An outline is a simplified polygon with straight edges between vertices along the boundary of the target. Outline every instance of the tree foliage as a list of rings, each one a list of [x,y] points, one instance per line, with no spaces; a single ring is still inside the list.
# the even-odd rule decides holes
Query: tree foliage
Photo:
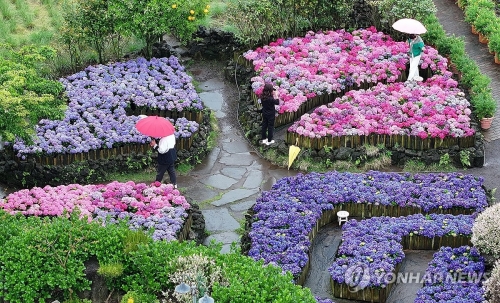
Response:
[[[54,50],[47,47],[43,47],[37,48],[32,46],[23,48],[16,52],[10,49],[10,56],[6,57],[0,57],[0,135],[4,141],[14,141],[16,137],[20,137],[28,142],[32,142],[34,131],[34,127],[40,119],[46,118],[51,119],[58,119],[63,117],[65,105],[62,96],[63,89],[62,84],[56,81],[46,79],[40,76],[40,72],[41,64],[48,58],[54,55]]]
[[[241,42],[251,45],[260,42],[266,42],[273,38],[298,35],[307,30],[334,29],[347,27],[349,23],[349,16],[352,11],[352,1],[348,0],[254,0],[247,1],[238,0],[231,0],[228,5],[227,18],[229,25],[236,29],[235,34]]]
[[[165,1],[161,0],[67,0],[65,4],[66,9],[64,26],[62,32],[63,40],[72,54],[77,55],[80,47],[91,46],[97,54],[100,63],[106,62],[105,49],[111,44],[115,49],[123,37],[134,37],[140,39],[145,44],[144,54],[147,58],[151,57],[153,44],[161,39],[164,34],[171,33],[178,37],[181,41],[185,42],[192,38],[192,34],[197,30],[199,24],[209,12],[208,0],[181,1],[169,0]]]

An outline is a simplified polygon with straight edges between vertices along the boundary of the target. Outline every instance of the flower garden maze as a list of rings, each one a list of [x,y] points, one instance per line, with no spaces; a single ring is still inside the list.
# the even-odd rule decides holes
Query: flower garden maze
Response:
[[[386,280],[380,278],[389,273],[397,274],[398,267],[404,257],[403,249],[415,249],[436,250],[443,246],[458,247],[469,244],[474,217],[488,205],[485,191],[482,187],[482,179],[457,173],[423,174],[419,175],[373,172],[359,174],[330,172],[325,174],[314,173],[281,179],[267,192],[263,192],[253,209],[249,234],[251,243],[248,255],[255,259],[278,265],[284,270],[293,272],[296,282],[303,285],[309,266],[310,244],[320,227],[336,219],[336,211],[343,209],[348,210],[351,215],[357,217],[372,217],[361,221],[351,220],[344,225],[341,243],[334,261],[329,268],[333,292],[336,297],[377,302],[385,302],[391,286]],[[366,280],[353,281],[353,268],[366,269]],[[483,298],[483,292],[470,292],[471,298]],[[349,287],[360,286],[360,291],[352,292]]]
[[[288,273],[282,280],[293,277],[297,284],[303,284],[309,264],[310,244],[320,227],[334,220],[337,210],[347,210],[355,217],[369,218],[362,221],[350,221],[343,226],[344,235],[334,262],[329,267],[333,293],[338,297],[384,302],[391,286],[384,280],[385,274],[396,274],[406,248],[440,250],[427,271],[435,273],[442,263],[457,260],[451,269],[481,274],[481,259],[476,250],[468,246],[474,219],[488,204],[483,179],[458,173],[420,174],[416,175],[374,172],[359,174],[330,172],[325,174],[314,173],[281,179],[268,191],[262,193],[253,209],[248,236],[251,241],[248,254],[253,259],[276,265]],[[294,47],[294,39],[282,40],[269,47],[291,46],[292,50],[284,49],[272,59],[260,58],[262,65],[257,68],[260,74],[252,85],[257,93],[262,81],[273,81],[278,85],[283,102],[280,107],[283,119],[301,117],[288,131],[302,137],[302,143],[309,138],[376,134],[427,139],[465,138],[475,134],[470,125],[469,105],[446,69],[446,61],[431,48],[427,48],[423,59],[430,73],[423,85],[403,84],[406,57],[403,43],[395,43],[387,36],[372,29],[349,33],[342,31],[332,33],[334,39],[323,44],[326,35],[311,33]],[[59,153],[88,153],[90,149],[112,148],[117,145],[145,144],[148,140],[134,130],[138,114],[163,111],[164,116],[176,114],[177,138],[190,137],[198,128],[199,121],[190,121],[183,116],[204,109],[190,81],[175,57],[150,60],[138,59],[127,62],[95,66],[61,80],[65,85],[69,100],[69,106],[63,121],[42,120],[37,129],[39,138],[35,147],[29,147],[19,140],[13,147],[19,157]],[[113,182],[107,185],[69,185],[18,191],[0,201],[0,206],[10,213],[44,217],[61,216],[76,211],[79,215],[106,225],[126,221],[130,229],[150,231],[155,240],[181,240],[188,219],[186,210],[190,207],[183,196],[170,185],[155,183],[149,186],[144,184]],[[430,280],[418,294],[417,299],[435,303],[458,292],[470,302],[483,302],[480,283],[439,285],[439,294]],[[237,297],[239,280],[235,279],[230,287],[214,287],[214,296]],[[311,294],[289,286],[285,286],[294,291],[285,292],[280,302],[299,298],[311,303]],[[308,101],[321,95],[330,95],[335,100],[320,98],[321,102],[334,101],[318,108],[312,114],[302,116],[302,111],[316,106]],[[287,70],[277,71],[266,65],[277,60],[284,64],[303,58],[307,61]],[[328,60],[336,60],[337,71],[328,70]],[[361,280],[354,279],[353,268],[362,270]],[[260,296],[272,299],[273,294],[267,291]],[[343,115],[351,118],[335,124]],[[249,302],[242,293],[239,302]],[[363,73],[370,63],[370,75]],[[366,87],[357,91],[351,90],[356,82],[357,88]],[[316,76],[322,76],[321,80],[308,81]],[[267,279],[280,279],[278,274]],[[348,66],[356,70],[340,70]],[[323,65],[314,65],[317,58]],[[320,303],[330,301],[317,298]],[[351,50],[359,56],[352,57]]]

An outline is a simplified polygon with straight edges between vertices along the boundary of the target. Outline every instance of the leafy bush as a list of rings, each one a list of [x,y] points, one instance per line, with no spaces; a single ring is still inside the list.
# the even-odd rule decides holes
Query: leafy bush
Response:
[[[127,227],[123,226],[111,226],[104,228],[96,223],[89,223],[79,219],[76,213],[69,218],[46,218],[31,217],[27,219],[17,218],[11,219],[7,225],[2,222],[0,227],[12,227],[16,221],[20,232],[5,240],[0,256],[0,267],[2,267],[0,298],[13,303],[20,302],[34,302],[38,300],[51,298],[57,293],[62,293],[65,298],[71,298],[71,294],[90,288],[90,281],[85,278],[84,269],[84,262],[96,255],[100,262],[106,261],[112,262],[121,257],[117,252],[123,251],[122,239]],[[2,210],[1,216],[7,216]]]
[[[418,2],[417,6],[414,1],[408,0],[383,0],[377,3],[379,13],[382,18],[381,21],[383,27],[389,29],[390,27],[396,20],[404,18],[410,18],[420,20],[424,20],[427,16],[435,14],[437,10],[432,0],[423,0]]]
[[[0,136],[5,141],[13,141],[15,137],[19,137],[30,143],[33,141],[32,137],[34,134],[34,125],[42,118],[60,119],[63,115],[64,111],[64,102],[61,96],[63,89],[62,84],[56,81],[48,80],[42,77],[44,67],[42,62],[54,55],[54,51],[47,47],[42,47],[38,48],[29,46],[17,51],[3,47],[1,51],[8,51],[7,57],[0,57]]]
[[[500,204],[495,204],[487,208],[477,217],[474,223],[472,230],[473,233],[471,241],[476,248],[483,254],[489,254],[496,258],[500,258],[500,237],[497,236],[500,235],[500,224],[498,220],[500,216]]]
[[[147,303],[160,302],[149,296],[138,291],[128,291],[122,298],[120,302],[121,303]]]
[[[281,268],[271,265],[263,266],[263,260],[256,262],[249,258],[236,254],[228,254],[224,255],[220,255],[217,262],[223,266],[224,274],[229,283],[229,287],[225,287],[218,285],[213,288],[212,297],[219,303],[236,303],[259,302],[287,303],[292,302],[311,303],[316,302],[308,288],[302,288],[291,283],[293,278],[290,272],[283,274]]]
[[[223,255],[219,254],[220,246],[198,246],[193,242],[171,242],[146,240],[130,232],[125,224],[103,226],[78,219],[76,212],[68,218],[15,217],[0,211],[0,239],[4,245],[0,253],[0,265],[2,272],[0,279],[0,299],[14,303],[24,303],[39,302],[46,299],[73,300],[78,292],[90,288],[90,281],[86,280],[84,262],[94,257],[102,266],[100,272],[107,275],[108,288],[128,292],[122,301],[128,303],[128,298],[133,298],[135,302],[155,302],[162,298],[164,290],[171,293],[175,286],[181,281],[182,273],[195,271],[205,276],[205,289],[218,302],[246,303],[251,302],[315,302],[310,290],[302,288],[293,284],[291,274],[282,274],[282,269],[272,266],[266,266],[238,253]],[[189,267],[195,263],[195,270]]]
[[[236,0],[232,0],[228,3],[227,10],[227,22],[230,27],[235,29],[234,34],[241,42],[251,46],[261,43],[267,43],[276,38],[299,34],[306,30],[335,29],[348,27],[350,20],[350,15],[353,9],[351,1],[341,0],[330,1],[326,0],[252,0],[248,1]]]

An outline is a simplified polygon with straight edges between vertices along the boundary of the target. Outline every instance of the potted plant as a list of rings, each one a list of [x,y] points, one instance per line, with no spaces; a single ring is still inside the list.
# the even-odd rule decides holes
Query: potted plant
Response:
[[[482,43],[487,43],[487,40],[493,29],[493,25],[496,21],[496,16],[494,11],[490,9],[486,8],[479,8],[477,18],[473,23],[476,29],[479,34],[479,41]]]
[[[465,7],[465,21],[470,24],[471,24],[472,28],[472,32],[473,34],[477,34],[477,31],[474,24],[475,20],[477,20],[478,12],[480,7],[476,4],[472,4]]]
[[[477,94],[470,99],[473,104],[474,108],[474,112],[481,124],[481,128],[486,130],[490,128],[494,115],[496,111],[496,107],[497,105],[496,100],[494,100],[490,92],[482,92]]]
[[[490,52],[494,53],[495,61],[495,63],[500,64],[500,58],[498,57],[500,54],[500,28],[498,28],[493,32],[492,32],[489,38],[488,47],[490,51]]]

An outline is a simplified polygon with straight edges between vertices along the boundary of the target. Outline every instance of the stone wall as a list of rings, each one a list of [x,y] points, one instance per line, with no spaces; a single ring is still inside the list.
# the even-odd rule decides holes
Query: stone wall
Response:
[[[189,59],[202,60],[200,59],[211,60],[219,60],[224,61],[232,57],[235,51],[241,50],[245,47],[240,43],[239,43],[232,33],[227,32],[217,29],[208,29],[202,26],[201,25],[193,35],[193,39],[186,45],[181,45],[176,41],[163,40],[153,45],[153,57],[169,57],[171,54],[185,61]]]

